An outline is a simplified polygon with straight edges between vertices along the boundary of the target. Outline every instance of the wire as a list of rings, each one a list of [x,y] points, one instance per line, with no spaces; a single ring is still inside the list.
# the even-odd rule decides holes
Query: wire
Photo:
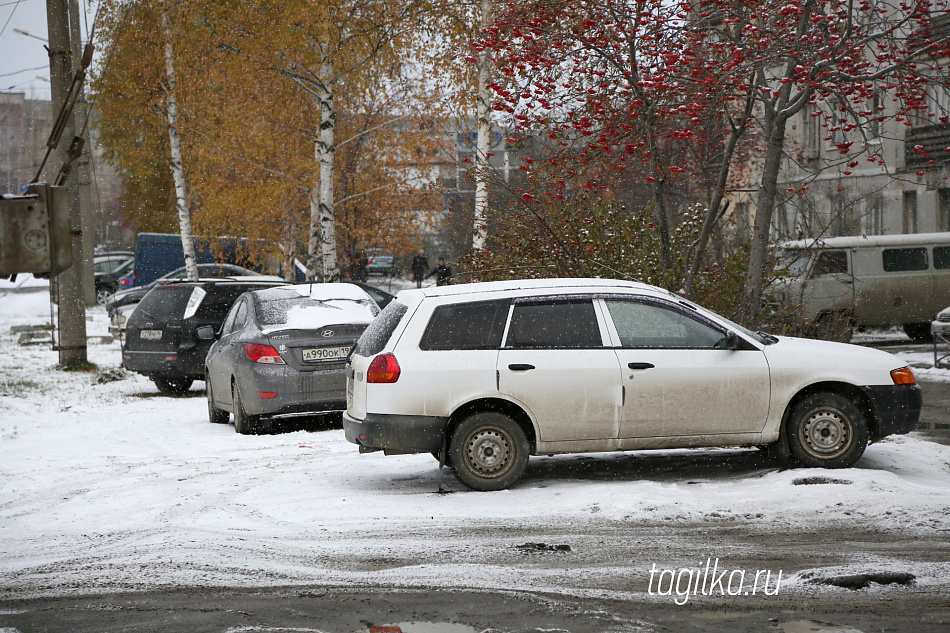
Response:
[[[18,5],[21,3],[27,1],[25,0],[15,0],[11,2],[1,3],[0,2],[0,7],[8,6],[13,5]]]
[[[7,20],[2,29],[0,29],[0,36],[2,36],[10,22],[18,7],[21,2],[17,2],[13,7],[10,14],[7,19]]]
[[[23,69],[21,70],[3,74],[0,74],[0,77],[4,77],[16,75],[21,73],[34,71],[41,70],[48,70],[50,66],[42,66],[40,67]]]

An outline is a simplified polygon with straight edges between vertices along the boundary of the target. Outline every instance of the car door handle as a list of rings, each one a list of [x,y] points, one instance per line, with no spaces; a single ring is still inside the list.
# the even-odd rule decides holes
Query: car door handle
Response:
[[[516,371],[524,371],[531,370],[535,369],[535,366],[530,364],[509,364],[508,366],[509,370]]]
[[[628,362],[628,368],[636,370],[643,369],[648,369],[656,367],[652,363],[644,362]]]

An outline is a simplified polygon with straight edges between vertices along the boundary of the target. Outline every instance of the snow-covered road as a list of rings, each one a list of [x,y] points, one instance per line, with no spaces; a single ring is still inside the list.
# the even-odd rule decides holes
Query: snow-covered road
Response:
[[[692,450],[533,458],[523,481],[513,489],[496,493],[468,492],[429,456],[360,455],[338,429],[242,437],[232,427],[208,423],[201,382],[184,398],[159,397],[150,381],[136,375],[98,385],[95,375],[56,371],[56,354],[43,346],[18,346],[10,326],[43,322],[49,315],[48,295],[43,291],[0,295],[0,594],[5,597],[161,587],[310,584],[457,587],[548,591],[579,595],[619,596],[644,590],[648,565],[694,566],[708,555],[732,560],[734,566],[768,563],[762,544],[772,534],[817,534],[806,556],[791,570],[787,590],[804,586],[805,571],[817,566],[843,571],[873,564],[877,568],[913,568],[918,588],[938,591],[950,586],[950,563],[945,555],[923,556],[926,543],[946,546],[950,538],[950,447],[912,437],[895,437],[871,446],[855,468],[837,471],[776,470],[754,450]],[[924,543],[919,551],[863,552],[826,536],[836,532],[880,535],[880,543],[902,539]],[[604,550],[623,534],[650,542],[650,550],[664,559],[635,560],[629,552]],[[104,369],[120,365],[118,343],[90,346],[90,358]],[[528,556],[516,545],[540,541],[571,544],[571,551]],[[102,309],[90,310],[90,333],[105,333],[106,317]],[[742,531],[737,538],[709,538],[710,531],[725,527]],[[690,532],[689,546],[661,547]]]

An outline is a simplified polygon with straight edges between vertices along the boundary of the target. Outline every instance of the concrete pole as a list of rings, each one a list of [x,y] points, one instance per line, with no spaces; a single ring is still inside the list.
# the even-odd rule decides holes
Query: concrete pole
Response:
[[[85,308],[82,293],[82,266],[78,264],[83,260],[81,216],[77,174],[74,169],[65,182],[68,193],[69,203],[72,257],[74,264],[57,278],[59,343],[58,347],[60,364],[68,368],[77,368],[87,364]],[[47,0],[51,94],[54,119],[66,100],[73,75],[74,66],[70,43],[68,0]],[[69,146],[76,133],[74,114],[67,122],[47,174],[56,174],[67,159]]]
[[[92,183],[89,133],[85,134],[86,142],[82,155],[77,159],[74,167],[77,171],[81,216],[83,257],[81,261],[82,267],[82,285],[83,299],[86,306],[96,306],[96,297],[93,262],[95,245],[94,212],[92,189]],[[82,57],[82,36],[80,28],[80,16],[78,0],[69,0],[70,47],[74,73],[79,70]],[[81,89],[74,116],[77,131],[81,131],[88,112],[88,106],[85,99],[85,90]]]

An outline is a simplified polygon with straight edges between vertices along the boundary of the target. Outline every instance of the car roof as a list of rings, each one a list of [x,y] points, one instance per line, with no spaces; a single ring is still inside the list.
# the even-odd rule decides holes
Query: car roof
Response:
[[[569,293],[573,291],[592,292],[598,290],[611,291],[619,288],[659,293],[675,297],[673,293],[661,288],[642,283],[623,280],[592,278],[555,278],[553,279],[529,279],[473,283],[416,289],[403,290],[400,295],[427,297],[460,296],[482,293],[490,293],[523,290],[554,290]]]

